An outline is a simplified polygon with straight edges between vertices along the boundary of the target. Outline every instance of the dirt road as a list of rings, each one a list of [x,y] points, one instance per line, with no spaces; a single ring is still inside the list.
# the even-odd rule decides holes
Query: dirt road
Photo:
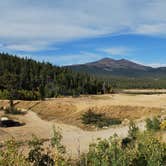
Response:
[[[53,130],[53,126],[61,128],[61,132],[63,136],[63,143],[67,148],[70,155],[78,155],[79,151],[82,152],[86,152],[90,143],[94,142],[98,138],[108,138],[114,135],[115,133],[121,137],[127,136],[128,132],[128,126],[122,126],[112,127],[104,130],[96,131],[86,131],[78,127],[80,122],[79,118],[82,113],[90,108],[95,107],[94,111],[104,113],[108,116],[121,118],[124,120],[125,118],[130,119],[137,119],[144,118],[157,115],[166,110],[165,100],[166,94],[158,95],[136,95],[117,94],[113,95],[105,95],[83,96],[76,98],[69,97],[63,98],[50,99],[45,101],[14,101],[18,104],[14,105],[18,108],[29,110],[33,111],[27,111],[27,114],[23,115],[17,115],[15,118],[25,123],[26,125],[19,127],[5,128],[0,128],[0,141],[3,141],[8,138],[12,136],[19,140],[27,140],[31,139],[33,133],[34,134],[41,138],[50,138]],[[138,120],[137,124],[141,130],[144,130],[144,122]],[[0,106],[8,106],[8,101],[2,100],[0,102]]]
[[[3,133],[0,138],[1,141],[8,138],[14,137],[18,140],[27,140],[31,139],[32,134],[34,134],[41,138],[49,139],[51,136],[53,127],[61,129],[61,132],[63,136],[63,143],[66,147],[68,152],[71,156],[75,156],[79,155],[80,152],[86,152],[88,149],[89,144],[93,142],[98,138],[109,138],[109,137],[114,135],[115,133],[121,137],[123,137],[127,136],[128,132],[128,126],[120,126],[109,128],[104,130],[96,131],[85,131],[75,126],[67,125],[51,121],[47,121],[40,119],[40,117],[35,113],[31,111],[28,111],[24,116],[20,115],[22,116],[17,117],[20,121],[24,121],[26,124],[25,126],[8,128],[0,128],[0,134]],[[144,130],[144,122],[138,122],[138,125],[141,130]]]
[[[15,107],[22,109],[27,109],[37,113],[42,119],[50,121],[57,119],[59,123],[62,123],[79,127],[85,129],[86,126],[82,124],[81,118],[82,114],[90,109],[97,113],[101,113],[108,117],[113,118],[128,119],[132,120],[139,119],[143,117],[145,118],[151,116],[157,116],[163,110],[165,106],[165,102],[166,94],[158,95],[138,95],[118,94],[109,94],[105,95],[95,95],[81,96],[77,98],[68,97],[48,99],[44,101],[15,101]],[[0,106],[8,106],[8,101],[4,101],[0,100]]]

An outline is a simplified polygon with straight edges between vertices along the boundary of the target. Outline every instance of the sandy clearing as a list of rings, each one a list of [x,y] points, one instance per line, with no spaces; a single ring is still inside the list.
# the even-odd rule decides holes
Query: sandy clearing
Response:
[[[36,113],[32,112],[33,111],[28,111],[26,115],[22,116],[17,116],[18,119],[25,122],[26,124],[25,126],[8,128],[0,128],[0,134],[2,133],[4,134],[0,136],[0,141],[4,142],[3,141],[12,137],[16,138],[18,140],[22,140],[22,141],[31,139],[32,138],[32,134],[36,135],[41,138],[47,139],[51,138],[53,126],[55,126],[55,128],[60,129],[61,132],[63,136],[63,143],[66,147],[68,152],[71,156],[76,156],[80,154],[78,153],[86,152],[90,143],[95,142],[97,138],[109,138],[109,137],[114,135],[115,133],[121,137],[123,137],[127,136],[128,132],[128,126],[120,126],[109,128],[104,130],[89,132],[91,131],[85,131],[77,127],[69,125],[62,124],[50,121],[46,121],[39,118]],[[138,122],[138,125],[141,130],[145,129],[144,128],[144,122],[140,121],[142,122]]]
[[[82,124],[80,118],[83,113],[89,109],[93,109],[93,111],[100,113],[104,113],[107,117],[126,119],[138,119],[142,117],[142,116],[146,117],[154,115],[155,116],[159,114],[162,110],[166,108],[165,102],[166,94],[158,95],[138,95],[118,94],[112,95],[99,95],[83,96],[76,98],[69,97],[61,98],[49,99],[45,101],[16,101],[16,107],[23,109],[29,109],[37,113],[42,119],[49,120],[56,120],[63,123],[80,127],[84,129],[87,127]],[[0,101],[0,105],[7,105],[7,101]]]
[[[147,93],[145,92],[154,93],[166,93],[166,89],[123,89],[122,92],[128,92],[141,93]]]
[[[39,109],[43,107],[51,109],[51,106],[53,111],[59,107],[59,110],[63,109],[64,110],[70,109],[73,111],[80,111],[90,107],[101,106],[112,105],[110,106],[117,105],[121,105],[136,106],[149,107],[162,108],[166,108],[166,102],[165,104],[166,94],[143,95],[123,94],[117,94],[109,95],[111,94],[105,95],[95,95],[83,96],[76,98],[69,97],[59,98],[48,99],[48,100],[40,102],[41,101],[21,101],[19,102],[21,103],[17,104],[17,107],[34,110],[37,108]],[[0,106],[3,106],[8,104],[7,100],[0,100]]]
[[[77,117],[81,113],[85,111],[90,108],[95,107],[99,108],[99,110],[107,112],[111,112],[111,115],[118,115],[122,117],[125,115],[129,115],[134,117],[136,114],[144,118],[147,113],[150,117],[151,113],[158,113],[162,110],[166,110],[166,105],[165,101],[166,97],[166,94],[158,95],[137,95],[117,94],[112,95],[106,95],[82,96],[78,98],[74,98],[70,97],[62,98],[51,99],[44,101],[17,101],[16,107],[33,111],[29,111],[24,115],[17,115],[16,119],[17,118],[21,121],[26,123],[26,125],[21,127],[5,128],[0,128],[0,140],[3,141],[11,137],[12,136],[19,140],[27,140],[31,139],[33,133],[34,134],[41,138],[49,139],[51,137],[53,126],[61,128],[61,132],[63,136],[63,143],[67,148],[69,154],[73,156],[79,154],[79,152],[86,152],[88,148],[89,143],[93,142],[98,138],[107,138],[115,134],[115,133],[120,136],[123,137],[127,136],[128,131],[128,127],[124,126],[112,127],[104,130],[96,131],[85,131],[75,126],[70,125],[70,123],[66,124],[60,122],[59,119],[71,122],[75,120],[71,117]],[[144,128],[144,122],[140,121],[137,125],[143,130]],[[0,106],[7,106],[8,101],[0,101]],[[40,118],[42,116],[51,121],[47,121]],[[112,111],[110,110],[115,107]],[[74,122],[77,123],[78,121]]]
[[[49,103],[51,106],[55,104],[59,104],[63,105],[67,107],[71,105],[72,106],[76,106],[76,108],[72,108],[78,110],[82,110],[88,107],[108,105],[124,105],[135,106],[154,107],[160,108],[166,106],[165,100],[166,96],[166,94],[162,94],[146,95],[142,95],[124,94],[116,94],[112,95],[108,94],[109,95],[100,95],[84,96],[76,98],[69,97],[61,98],[56,98],[45,101],[46,106]],[[34,102],[35,103],[38,101]],[[44,103],[43,104],[44,106]]]

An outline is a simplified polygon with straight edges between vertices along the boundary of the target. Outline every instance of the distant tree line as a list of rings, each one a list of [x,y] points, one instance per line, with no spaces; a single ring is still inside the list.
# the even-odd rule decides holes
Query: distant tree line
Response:
[[[112,76],[102,76],[92,75],[85,73],[72,71],[71,69],[65,67],[61,67],[53,66],[52,64],[44,62],[38,62],[31,59],[25,58],[18,58],[20,57],[10,55],[6,53],[0,53],[0,99],[7,99],[35,100],[53,97],[70,95],[74,96],[78,96],[81,94],[98,94],[109,93],[113,91],[111,90],[118,89],[131,89],[135,88],[142,89],[152,89],[150,88],[158,89],[162,89],[166,88],[166,78],[143,78],[145,77],[139,78],[118,77]]]
[[[112,76],[98,76],[96,77],[101,79],[100,80],[106,81],[110,86],[111,84],[112,89],[116,90],[117,89],[166,89],[166,76],[164,77],[155,78],[151,77],[145,77],[143,76],[138,78],[124,77],[116,76],[118,77]]]
[[[87,74],[81,74],[64,67],[60,67],[54,66],[52,64],[44,62],[38,62],[31,59],[25,58],[20,58],[16,56],[12,56],[6,53],[0,53],[0,98],[19,99],[24,99],[33,100],[42,99],[46,97],[50,98],[51,97],[56,97],[62,95],[70,95],[77,96],[81,94],[91,94],[106,93],[110,92],[111,87],[109,83],[108,83],[103,80],[99,79],[94,76]]]

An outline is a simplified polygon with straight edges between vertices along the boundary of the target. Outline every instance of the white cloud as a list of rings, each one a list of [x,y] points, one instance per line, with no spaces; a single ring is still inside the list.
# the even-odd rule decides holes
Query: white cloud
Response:
[[[115,47],[100,49],[100,51],[102,51],[108,54],[115,55],[125,55],[131,52],[132,50],[130,48],[122,46],[118,46],[120,47]]]
[[[98,54],[86,52],[80,52],[80,54],[66,55],[62,55],[57,57],[56,55],[56,57],[54,62],[56,63],[54,64],[72,65],[73,64],[82,64],[90,62],[94,62],[92,61],[102,59],[102,56]]]
[[[58,1],[52,0],[42,0],[38,1],[30,0],[7,0],[3,1],[0,1],[0,42],[7,45],[11,43],[14,45],[9,48],[19,49],[32,50],[42,49],[38,44],[30,45],[26,43],[47,42],[46,47],[55,42],[67,41],[75,39],[99,36],[100,35],[109,35],[122,32],[125,33],[133,33],[149,35],[159,35],[166,36],[166,21],[165,23],[166,14],[165,10],[166,6],[166,1],[162,0],[99,0],[89,1],[91,0],[62,0]],[[23,44],[18,46],[17,43]]]
[[[136,32],[140,34],[151,35],[166,35],[166,30],[165,32],[166,28],[166,24],[153,24],[151,25],[140,25],[136,30]]]
[[[21,43],[12,43],[4,44],[0,43],[0,49],[4,50],[5,51],[18,51],[33,52],[38,51],[45,50],[45,49],[54,51],[59,49],[59,48],[52,46],[48,45],[50,44],[46,42],[33,42],[31,43],[27,42],[23,43],[25,42]]]
[[[75,64],[82,64],[90,62],[92,62],[95,60],[93,59],[98,60],[99,60],[103,58],[101,55],[93,53],[87,52],[81,52],[78,54],[72,54],[58,55],[44,56],[40,56],[29,54],[27,54],[17,55],[21,57],[26,57],[34,59],[38,61],[42,61],[49,62],[56,65],[63,65],[63,66]]]
[[[20,51],[35,51],[42,50],[48,47],[45,46],[47,45],[41,44],[9,44],[1,47],[9,50]]]
[[[23,54],[19,55],[18,53],[18,56],[23,57],[31,58],[37,61],[40,61],[49,62],[56,65],[61,66],[61,65],[65,66],[69,65],[82,64],[92,62],[99,60],[103,58],[101,54],[88,52],[81,52],[78,54],[72,54],[58,55],[44,56],[39,56],[31,54]],[[148,66],[155,68],[162,67],[166,67],[166,64],[162,63],[144,63],[144,62],[133,59],[130,59],[130,61],[131,61],[138,64]],[[107,56],[108,58],[110,57],[108,56]],[[112,58],[111,56],[110,58]]]
[[[158,63],[151,63],[153,64],[149,64],[147,65],[155,68],[162,67],[166,67],[166,64]]]

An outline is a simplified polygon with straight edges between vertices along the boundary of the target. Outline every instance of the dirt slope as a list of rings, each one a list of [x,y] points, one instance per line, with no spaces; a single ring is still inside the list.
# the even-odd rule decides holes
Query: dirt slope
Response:
[[[49,139],[51,136],[53,126],[60,130],[63,136],[63,143],[67,148],[68,153],[73,156],[77,156],[79,154],[79,150],[81,152],[86,152],[88,149],[88,145],[93,142],[98,138],[109,138],[109,137],[114,135],[115,133],[120,136],[123,137],[127,136],[128,131],[128,127],[126,126],[121,126],[107,129],[103,130],[90,132],[91,131],[85,131],[77,127],[69,125],[62,124],[50,121],[46,121],[39,118],[36,113],[32,112],[33,111],[28,111],[26,115],[22,116],[17,116],[17,119],[26,123],[26,126],[7,128],[0,128],[0,133],[4,133],[0,137],[0,141],[3,141],[12,137],[16,138],[18,140],[27,140],[31,139],[32,135],[33,134],[34,134],[41,138]],[[138,122],[139,127],[143,130],[144,128],[144,122]]]
[[[80,118],[83,113],[89,109],[93,109],[94,112],[103,113],[109,117],[125,119],[139,119],[143,116],[144,118],[150,116],[157,115],[164,109],[165,105],[165,101],[166,95],[134,95],[118,94],[113,95],[104,95],[84,96],[77,98],[73,98],[71,97],[51,99],[44,101],[16,101],[16,107],[23,109],[28,109],[33,111],[37,113],[42,119],[49,120],[55,120],[67,124],[74,125],[83,128],[86,127],[82,125]],[[7,105],[7,101],[0,101],[0,105]]]
[[[12,116],[20,121],[27,123],[25,126],[9,128],[0,128],[0,140],[3,141],[8,138],[12,136],[20,140],[26,140],[31,139],[33,133],[34,134],[42,138],[50,139],[53,126],[61,128],[61,132],[63,136],[63,142],[67,149],[70,155],[78,155],[79,151],[83,152],[87,151],[89,143],[93,142],[98,138],[107,138],[115,134],[115,133],[122,137],[127,136],[128,128],[127,126],[123,126],[113,127],[103,130],[97,131],[86,131],[80,128],[80,122],[79,118],[82,113],[90,108],[94,108],[96,112],[104,112],[107,116],[133,119],[142,118],[149,116],[157,115],[162,112],[166,110],[165,103],[166,95],[135,95],[118,94],[114,95],[90,96],[84,96],[77,98],[62,98],[52,99],[44,101],[15,101],[16,105],[15,106],[19,108],[29,110],[25,115]],[[139,120],[138,125],[143,131],[144,127],[144,122],[140,121]],[[8,101],[0,101],[0,106],[7,106]]]

